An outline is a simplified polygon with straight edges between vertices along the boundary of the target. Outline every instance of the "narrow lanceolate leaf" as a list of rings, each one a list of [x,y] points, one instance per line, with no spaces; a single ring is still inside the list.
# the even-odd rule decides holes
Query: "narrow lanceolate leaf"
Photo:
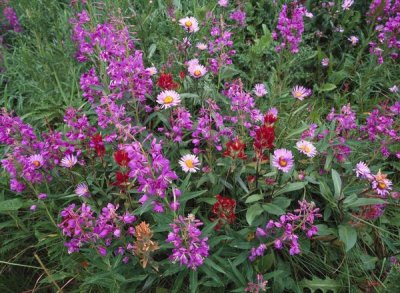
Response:
[[[341,194],[342,186],[342,182],[339,174],[336,170],[332,169],[332,178],[334,186],[334,195],[335,199],[339,199]]]
[[[346,252],[353,248],[356,243],[357,239],[357,232],[355,228],[351,226],[347,225],[339,225],[338,229],[339,235],[340,240],[344,243]]]
[[[293,191],[303,189],[307,184],[307,182],[292,182],[294,183],[290,183],[281,189],[274,193],[274,196],[278,196],[278,195],[287,193]]]

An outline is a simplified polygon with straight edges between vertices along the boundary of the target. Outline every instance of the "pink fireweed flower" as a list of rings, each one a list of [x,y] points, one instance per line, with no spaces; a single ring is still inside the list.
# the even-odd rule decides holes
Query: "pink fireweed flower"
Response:
[[[369,179],[369,180],[373,179],[371,172],[368,166],[363,162],[359,162],[354,170],[356,173],[356,177],[364,179]]]
[[[43,156],[39,154],[36,154],[29,157],[29,162],[33,165],[35,169],[38,169],[43,166],[44,162],[44,160]]]
[[[264,84],[260,83],[261,84],[256,84],[254,87],[254,92],[257,97],[261,97],[267,94],[268,92]]]
[[[202,65],[198,64],[194,64],[196,65],[189,66],[188,70],[190,75],[195,78],[199,78],[203,76],[207,73],[207,69]]]
[[[61,164],[60,165],[66,168],[72,168],[77,162],[77,157],[73,155],[67,155],[61,160]]]
[[[392,183],[389,179],[385,178],[388,176],[386,174],[382,174],[380,170],[379,170],[377,174],[373,176],[372,187],[379,195],[383,196],[387,196],[392,188]]]
[[[196,45],[197,49],[201,50],[202,51],[207,49],[208,48],[207,44],[203,43],[197,43]]]
[[[180,99],[180,95],[176,92],[172,90],[168,90],[160,93],[157,97],[157,103],[161,104],[161,108],[167,109],[168,108],[179,105],[181,101]]]
[[[359,41],[359,40],[356,36],[352,35],[354,36],[351,36],[347,39],[351,42],[352,46],[355,46]]]
[[[188,155],[184,155],[179,162],[179,163],[182,168],[184,172],[189,173],[187,172],[193,173],[198,172],[196,171],[200,169],[198,167],[200,164],[199,160],[197,156],[190,154],[186,154]]]
[[[303,140],[301,140],[296,143],[296,147],[300,152],[304,154],[308,157],[313,158],[317,153],[317,151],[314,145],[310,142]]]
[[[323,58],[321,62],[322,66],[325,67],[329,66],[329,58]]]
[[[85,183],[81,183],[79,184],[78,184],[75,190],[75,192],[78,196],[85,197],[89,197],[90,193],[90,192],[87,185]]]
[[[312,91],[311,90],[306,88],[302,86],[296,85],[292,90],[292,96],[297,99],[302,101],[305,98],[311,95],[312,93]]]
[[[191,33],[199,31],[199,28],[197,19],[193,17],[187,17],[179,20],[179,24],[188,32]]]
[[[343,10],[349,10],[350,8],[354,3],[354,1],[352,0],[344,0],[341,6]]]
[[[154,75],[158,73],[158,71],[156,67],[148,67],[150,68],[146,68],[146,70],[150,75]]]
[[[286,173],[290,171],[294,164],[293,156],[292,152],[286,149],[278,149],[274,151],[274,155],[272,157],[272,165],[278,169]]]

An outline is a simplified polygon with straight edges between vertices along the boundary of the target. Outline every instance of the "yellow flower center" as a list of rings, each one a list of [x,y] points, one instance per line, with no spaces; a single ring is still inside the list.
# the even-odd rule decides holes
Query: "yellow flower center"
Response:
[[[36,160],[34,162],[33,160],[33,165],[36,167],[40,167],[41,164],[40,161]]]
[[[310,146],[306,145],[302,145],[304,146],[301,146],[301,150],[302,150],[306,153],[310,153],[311,151],[311,150]]]
[[[201,75],[201,71],[199,70],[195,70],[194,73],[194,75],[198,77],[199,76]]]
[[[302,92],[298,91],[295,91],[294,95],[296,98],[300,98],[302,96]]]
[[[169,104],[173,102],[173,97],[171,96],[166,96],[164,99],[164,104]]]
[[[379,182],[378,184],[378,188],[381,189],[386,189],[387,186],[386,185],[384,182]]]
[[[278,162],[281,167],[286,167],[288,163],[287,160],[283,159],[285,158],[280,157],[279,160],[279,162]]]
[[[185,161],[185,163],[188,168],[194,168],[194,165],[193,160],[189,159]]]
[[[192,26],[192,22],[188,20],[188,21],[185,22],[185,26],[187,27],[191,27]]]

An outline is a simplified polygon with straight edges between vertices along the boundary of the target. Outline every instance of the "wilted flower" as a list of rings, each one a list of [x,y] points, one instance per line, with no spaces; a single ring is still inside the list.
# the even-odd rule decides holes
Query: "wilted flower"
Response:
[[[188,172],[193,173],[198,172],[196,171],[200,169],[198,167],[200,164],[199,160],[197,156],[190,154],[186,154],[188,155],[184,155],[179,162],[180,166],[182,167],[183,171],[187,173]]]
[[[145,269],[151,257],[151,253],[159,249],[157,242],[152,241],[153,233],[146,222],[141,222],[139,225],[135,226],[135,234],[136,240],[135,244],[133,248],[134,254],[139,257],[142,267]]]
[[[373,176],[372,187],[378,194],[382,196],[386,196],[389,194],[389,190],[391,190],[392,182],[388,179],[386,174],[382,174],[380,170],[379,170],[377,174]]]
[[[187,17],[179,20],[179,24],[188,32],[191,33],[199,31],[199,28],[197,19],[193,17]]]
[[[296,142],[296,148],[302,153],[306,155],[311,158],[315,156],[317,153],[317,151],[314,145],[310,142],[303,140]]]
[[[249,281],[248,286],[245,290],[245,292],[255,293],[266,292],[268,281],[266,280],[264,280],[264,276],[261,274],[257,274],[257,281],[256,283],[250,282]]]
[[[157,103],[161,104],[161,108],[167,109],[168,108],[179,105],[181,101],[180,99],[180,95],[176,92],[172,90],[168,90],[160,93],[157,97]]]
[[[292,152],[286,149],[278,149],[274,151],[274,154],[272,158],[272,165],[278,169],[286,173],[290,171],[294,164],[293,156]]]
[[[311,95],[312,93],[312,91],[311,90],[306,88],[302,86],[296,85],[292,90],[292,96],[297,99],[302,101],[305,98]]]
[[[61,164],[60,165],[66,168],[72,168],[77,162],[77,157],[73,155],[67,155],[61,160]]]

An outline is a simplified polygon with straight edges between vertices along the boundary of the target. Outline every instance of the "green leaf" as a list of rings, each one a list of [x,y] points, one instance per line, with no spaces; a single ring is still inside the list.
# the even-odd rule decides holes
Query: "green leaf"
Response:
[[[352,208],[361,206],[378,204],[382,204],[386,203],[386,201],[382,199],[374,198],[359,198],[354,201],[348,202],[349,203],[344,202],[344,207],[348,208]]]
[[[21,199],[19,198],[14,198],[16,199],[12,199],[3,201],[0,202],[0,212],[14,211],[18,210],[22,207],[23,203]]]
[[[249,225],[251,225],[255,218],[260,215],[264,211],[260,204],[255,204],[251,206],[250,206],[247,211],[246,214],[246,221],[247,221]]]
[[[190,273],[190,291],[194,293],[197,292],[198,282],[198,272],[194,270],[191,270]]]
[[[292,182],[294,183],[290,183],[283,188],[279,190],[275,193],[274,192],[274,196],[276,196],[293,191],[298,190],[304,188],[307,184],[307,182]]]
[[[331,170],[332,174],[331,173],[334,186],[334,195],[335,199],[339,199],[341,194],[342,184],[342,182],[339,173],[335,170],[333,169]]]
[[[250,196],[246,199],[245,203],[252,203],[263,199],[265,197],[261,194],[255,194]]]
[[[331,83],[326,83],[322,85],[321,86],[319,89],[320,92],[328,92],[333,90],[336,89],[336,85]]]
[[[355,228],[351,226],[347,225],[339,225],[338,229],[339,235],[340,240],[344,243],[346,252],[350,250],[356,244],[357,238],[357,232]]]
[[[275,259],[273,251],[270,252],[270,253],[258,259],[256,265],[258,269],[258,271],[262,273],[266,273],[273,265],[275,261]]]
[[[298,284],[303,288],[307,288],[312,291],[310,292],[315,292],[320,289],[323,293],[330,291],[337,292],[339,291],[337,290],[342,288],[342,286],[337,280],[331,279],[328,277],[324,278],[326,279],[321,279],[315,276],[312,280],[304,279]]]
[[[278,215],[278,216],[283,214],[286,212],[283,209],[276,205],[271,203],[267,203],[262,206],[264,210],[268,212],[269,214]]]

